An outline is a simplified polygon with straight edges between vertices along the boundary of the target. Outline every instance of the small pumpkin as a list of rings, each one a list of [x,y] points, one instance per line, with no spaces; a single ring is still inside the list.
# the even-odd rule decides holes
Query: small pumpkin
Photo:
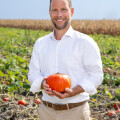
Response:
[[[27,102],[23,99],[18,101],[18,105],[22,105],[26,106],[27,103],[25,103]]]
[[[4,96],[3,101],[8,101],[9,99],[9,97],[5,97]]]
[[[65,88],[70,88],[71,86],[71,77],[70,79],[69,75],[65,74],[56,73],[58,74],[53,74],[49,76],[48,75],[47,82],[47,83],[52,90],[55,90],[59,92],[65,92]]]
[[[35,99],[35,103],[38,104],[42,103],[41,102],[41,100],[39,99]]]

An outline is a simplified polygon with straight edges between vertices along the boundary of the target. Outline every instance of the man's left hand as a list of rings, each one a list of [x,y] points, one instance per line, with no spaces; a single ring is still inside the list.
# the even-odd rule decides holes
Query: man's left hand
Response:
[[[74,96],[80,93],[85,92],[83,88],[79,85],[78,85],[72,89],[67,88],[65,89],[65,93],[61,93],[54,90],[53,91],[54,95],[60,98],[61,99],[62,99]]]
[[[55,95],[56,96],[60,98],[61,99],[67,98],[68,97],[72,97],[73,95],[73,91],[71,89],[67,88],[66,88],[64,93],[56,92],[58,91],[53,90],[53,92]]]

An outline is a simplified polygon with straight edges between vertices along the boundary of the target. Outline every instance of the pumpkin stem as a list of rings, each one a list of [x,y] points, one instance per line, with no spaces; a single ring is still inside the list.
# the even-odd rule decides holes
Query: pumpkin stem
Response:
[[[60,74],[58,71],[56,74]]]

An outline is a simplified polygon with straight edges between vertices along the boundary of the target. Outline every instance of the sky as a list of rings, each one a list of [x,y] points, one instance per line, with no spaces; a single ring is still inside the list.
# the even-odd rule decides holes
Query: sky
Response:
[[[0,0],[0,19],[50,19],[49,14],[49,1],[51,0]],[[72,5],[75,10],[72,19],[85,19],[92,20],[109,19],[120,19],[120,0],[72,0]]]

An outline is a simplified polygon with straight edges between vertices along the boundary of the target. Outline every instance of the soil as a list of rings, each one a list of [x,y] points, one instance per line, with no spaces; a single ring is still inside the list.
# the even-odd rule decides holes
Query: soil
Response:
[[[42,95],[41,91],[40,93],[37,94],[37,96],[30,93],[28,94],[24,93],[17,95],[18,94],[13,95],[7,94],[0,94],[0,120],[39,120],[39,116],[37,110],[37,109],[39,106],[39,104],[36,104],[34,101],[36,97],[40,99],[41,99]],[[110,117],[109,115],[108,117],[108,111],[112,110],[116,111],[114,107],[113,108],[114,103],[119,102],[120,104],[120,101],[116,101],[114,97],[112,98],[111,98],[107,95],[104,94],[104,86],[100,86],[98,89],[99,91],[96,95],[92,96],[91,96],[89,101],[91,113],[93,120],[120,120],[120,113],[115,112],[117,113],[116,114]],[[25,101],[27,101],[27,105],[26,106],[20,105],[18,105],[18,101],[22,98],[25,98]],[[113,92],[111,93],[114,94],[117,88],[119,88],[120,86],[116,88],[111,88],[109,85],[109,90]],[[9,96],[10,99],[7,101],[3,101],[3,98],[7,96]]]

